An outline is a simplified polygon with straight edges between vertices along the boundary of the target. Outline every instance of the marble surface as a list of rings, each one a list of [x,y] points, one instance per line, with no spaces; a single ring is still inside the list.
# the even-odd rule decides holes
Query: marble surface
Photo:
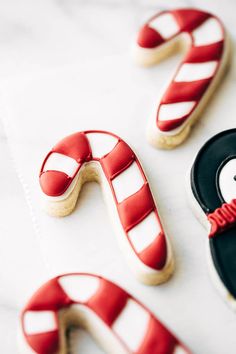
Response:
[[[139,24],[157,9],[172,6],[195,6],[204,8],[221,16],[230,32],[232,39],[236,39],[233,14],[236,9],[234,0],[220,1],[203,0],[187,1],[89,1],[61,0],[55,1],[11,0],[5,1],[1,0],[0,5],[1,20],[0,25],[0,78],[9,95],[12,107],[23,98],[26,108],[26,96],[21,91],[21,82],[28,95],[33,87],[31,98],[34,98],[35,83],[41,82],[40,76],[51,75],[51,70],[70,67],[75,69],[78,63],[94,60],[100,62],[104,59],[109,61],[111,57],[122,55],[128,51]],[[177,265],[176,273],[170,283],[156,291],[136,284],[128,274],[121,283],[126,286],[147,305],[150,303],[153,310],[158,310],[152,297],[158,297],[161,305],[168,297],[166,307],[158,309],[162,318],[190,347],[197,354],[232,354],[236,346],[235,331],[236,327],[235,314],[228,309],[212,286],[206,270],[204,231],[188,210],[183,185],[184,173],[192,158],[207,136],[211,135],[221,129],[234,126],[234,119],[233,115],[235,87],[235,60],[233,60],[232,67],[221,89],[207,111],[207,120],[201,121],[188,143],[176,151],[170,166],[163,166],[163,173],[172,185],[168,191],[162,177],[152,173],[150,162],[155,161],[156,155],[154,149],[148,162],[142,147],[142,143],[128,133],[127,137],[138,150],[153,184],[160,204],[163,218],[168,221],[168,231],[177,237],[173,241],[176,255]],[[8,354],[16,353],[16,325],[19,308],[33,289],[47,277],[47,271],[38,247],[29,211],[20,182],[17,176],[4,129],[0,124],[0,176],[1,210],[0,239],[3,246],[0,250],[0,338],[1,352]],[[72,334],[80,351],[86,353],[101,353],[83,332]],[[224,118],[226,109],[228,117],[216,125],[213,118],[217,114]],[[150,84],[155,85],[152,75],[156,71],[149,71],[145,80],[152,80]],[[158,163],[164,163],[167,153],[160,153]],[[25,77],[32,79],[33,86],[25,84]],[[169,170],[176,171],[175,182],[170,175]],[[176,64],[178,58],[174,58],[166,67]],[[182,289],[178,289],[178,283],[184,278]],[[85,193],[89,199],[92,193],[88,188]],[[96,187],[90,188],[99,197]],[[165,201],[171,199],[171,205]],[[63,77],[66,69],[62,69]],[[176,301],[179,305],[177,313]],[[27,117],[32,112],[28,110]],[[178,225],[175,218],[179,219]]]

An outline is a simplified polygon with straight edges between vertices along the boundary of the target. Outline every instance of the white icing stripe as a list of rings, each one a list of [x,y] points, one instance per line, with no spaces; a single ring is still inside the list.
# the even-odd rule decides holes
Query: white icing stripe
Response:
[[[122,202],[123,200],[137,192],[143,186],[144,182],[140,169],[136,162],[133,162],[127,169],[112,180],[112,183],[114,190],[118,203]]]
[[[224,39],[224,34],[222,28],[222,27],[217,19],[213,18],[206,20],[201,26],[200,26],[195,30],[192,33],[194,44],[195,46],[199,46],[208,45],[218,42]]]
[[[179,346],[177,346],[174,350],[173,354],[188,354],[188,352],[183,348]]]
[[[55,318],[54,312],[50,311],[27,311],[24,316],[23,323],[25,332],[27,335],[31,335],[41,333],[57,330],[57,324]]]
[[[113,136],[109,134],[101,133],[88,133],[86,135],[89,141],[92,152],[93,158],[100,158],[112,151],[115,146],[118,142],[118,139]]]
[[[209,62],[199,63],[184,63],[180,68],[174,80],[176,82],[190,82],[198,80],[206,79],[211,77],[214,75],[218,62],[216,61],[207,61]]]
[[[183,117],[189,114],[193,108],[196,102],[192,101],[188,101],[190,102],[183,102],[167,104],[162,104],[160,107],[159,113],[158,117],[159,121],[165,121],[174,119],[178,119]]]
[[[236,198],[236,182],[234,178],[236,174],[236,158],[232,158],[234,159],[229,160],[222,168],[219,175],[219,187],[221,194],[223,198],[226,203],[230,203],[232,200]]]
[[[66,173],[67,175],[72,177],[76,171],[78,169],[79,165],[74,159],[65,155],[57,153],[52,153],[48,158],[44,166],[44,171],[52,170],[56,171],[60,171]]]
[[[155,212],[151,212],[145,219],[128,232],[128,236],[135,250],[139,253],[141,252],[150,245],[154,241],[161,231],[161,229],[156,215]]]
[[[178,24],[175,19],[173,15],[167,13],[157,17],[157,18],[153,20],[149,23],[149,27],[153,28],[154,29],[165,39],[167,39],[178,33],[180,29],[179,28]]]
[[[136,302],[133,300],[129,299],[126,305],[121,313],[114,323],[112,327],[114,331],[123,341],[132,352],[136,352],[139,348],[147,332],[150,317],[147,311]]]
[[[99,278],[94,277],[85,275],[69,275],[58,278],[58,281],[60,285],[64,291],[73,301],[78,302],[85,302],[89,300],[97,291],[99,287],[100,283],[100,282]]]

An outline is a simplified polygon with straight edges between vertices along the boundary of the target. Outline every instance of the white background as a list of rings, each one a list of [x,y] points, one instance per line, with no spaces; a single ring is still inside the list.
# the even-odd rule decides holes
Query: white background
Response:
[[[234,15],[236,8],[235,1],[72,1],[23,1],[10,0],[0,2],[0,38],[1,112],[0,119],[4,118],[5,131],[0,125],[0,193],[1,197],[0,248],[0,348],[2,353],[16,353],[15,331],[18,311],[37,286],[50,276],[62,271],[79,270],[97,271],[117,281],[147,305],[197,354],[232,354],[236,347],[235,332],[236,328],[235,315],[224,303],[212,285],[208,276],[205,252],[206,233],[189,210],[185,195],[184,180],[186,171],[199,148],[208,137],[221,130],[235,126],[235,70],[234,59],[230,71],[189,139],[179,148],[170,152],[157,151],[148,146],[144,134],[145,124],[161,87],[180,58],[180,54],[151,69],[138,69],[129,59],[129,51],[139,25],[158,9],[170,6],[195,6],[204,8],[219,15],[224,20],[233,40],[236,36]],[[75,213],[62,221],[56,221],[41,213],[37,197],[37,175],[40,162],[45,153],[58,139],[71,132],[86,128],[103,128],[119,134],[134,147],[143,164],[158,202],[161,215],[174,247],[176,262],[176,272],[168,283],[156,288],[147,287],[137,283],[129,271],[117,247],[98,185],[86,185]],[[25,180],[30,193],[36,220],[41,230],[36,234],[22,188],[16,173],[16,167]],[[81,333],[75,344],[83,353],[100,353],[98,349]]]

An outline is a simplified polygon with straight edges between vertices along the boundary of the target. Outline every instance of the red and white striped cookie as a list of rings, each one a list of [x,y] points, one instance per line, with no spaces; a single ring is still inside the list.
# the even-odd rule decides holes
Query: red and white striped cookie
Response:
[[[229,58],[229,42],[221,21],[216,17],[209,13],[194,9],[178,9],[176,10],[164,11],[159,13],[150,19],[142,28],[139,33],[135,53],[138,62],[145,65],[153,64],[167,56],[183,41],[188,46],[188,50],[173,77],[159,99],[158,107],[155,111],[155,115],[150,122],[147,133],[149,142],[156,147],[161,148],[172,148],[182,143],[189,133],[192,126],[200,114],[213,92],[223,73]]]
[[[189,352],[179,340],[165,328],[163,324],[146,308],[125,291],[113,283],[99,276],[85,273],[78,273],[59,276],[49,281],[34,294],[22,312],[21,321],[22,333],[20,337],[20,349],[23,354],[66,354],[68,349],[65,335],[70,326],[83,326],[93,335],[98,342],[108,353],[117,354],[189,354]]]
[[[105,198],[108,203],[108,209],[117,230],[118,239],[121,247],[131,267],[141,282],[152,285],[165,281],[173,271],[173,259],[169,242],[163,230],[158,213],[148,182],[138,159],[133,151],[123,140],[111,133],[100,131],[87,131],[73,134],[60,141],[49,153],[43,163],[40,174],[40,183],[45,203],[46,210],[50,215],[61,216],[68,215],[74,208],[83,182],[94,180],[101,183]]]

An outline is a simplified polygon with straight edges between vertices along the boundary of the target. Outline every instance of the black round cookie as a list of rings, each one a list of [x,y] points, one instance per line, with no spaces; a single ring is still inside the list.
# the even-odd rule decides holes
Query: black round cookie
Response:
[[[203,212],[207,215],[214,212],[217,208],[221,208],[226,201],[223,196],[220,184],[220,180],[222,172],[229,161],[236,158],[236,129],[231,129],[222,132],[216,135],[206,142],[197,155],[191,170],[191,189],[194,196],[201,208]],[[209,238],[210,246],[210,251],[214,266],[222,282],[232,296],[236,299],[236,223],[232,223],[227,227],[223,231],[213,237]],[[236,170],[231,172],[228,177],[224,175],[224,184],[228,194],[229,185],[233,185],[232,178],[236,187]],[[236,198],[236,194],[232,188],[232,200]]]

